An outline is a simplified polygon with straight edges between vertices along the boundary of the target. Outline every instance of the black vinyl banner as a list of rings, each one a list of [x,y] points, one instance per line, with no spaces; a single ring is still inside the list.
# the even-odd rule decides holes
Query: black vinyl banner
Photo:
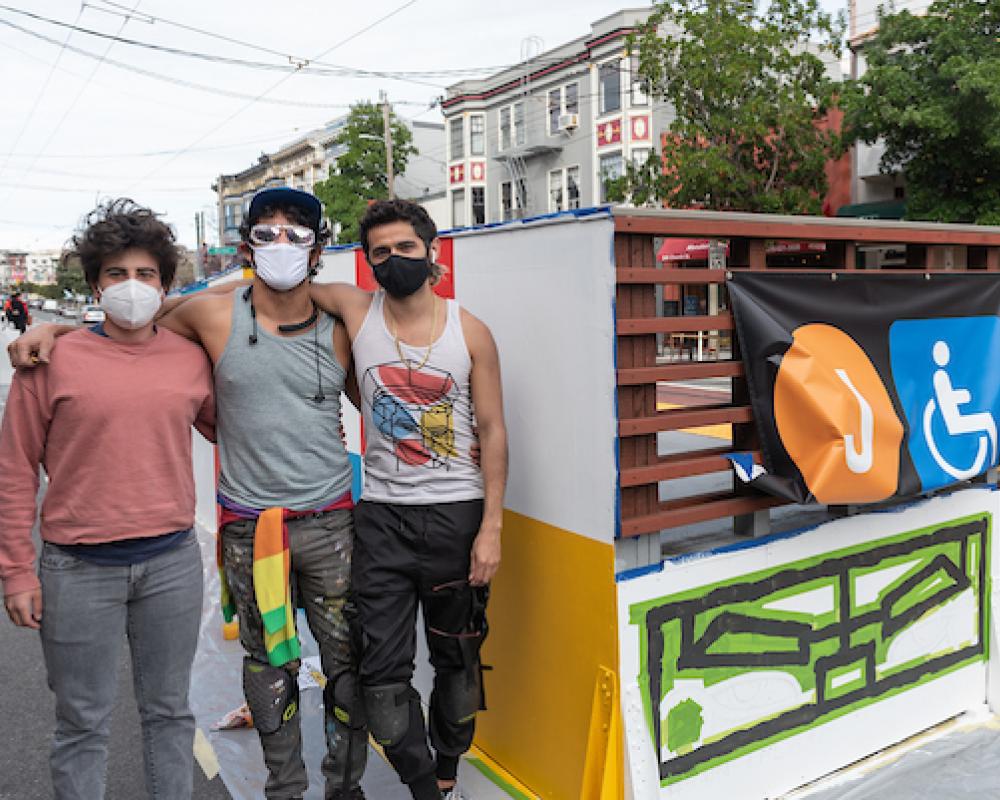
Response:
[[[1000,418],[1000,273],[931,273],[924,275],[861,272],[812,274],[767,272],[733,274],[727,284],[760,441],[764,469],[736,470],[764,491],[801,503],[862,504],[919,494],[973,478],[997,464],[997,422]]]

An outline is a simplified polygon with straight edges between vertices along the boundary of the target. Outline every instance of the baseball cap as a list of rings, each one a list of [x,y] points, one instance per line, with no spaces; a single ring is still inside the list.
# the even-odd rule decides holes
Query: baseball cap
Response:
[[[277,207],[284,207],[293,206],[302,210],[306,215],[309,226],[318,231],[320,227],[322,215],[322,204],[315,196],[307,192],[289,187],[275,187],[264,189],[256,193],[251,201],[248,216],[251,223],[256,222],[264,208],[268,206]]]

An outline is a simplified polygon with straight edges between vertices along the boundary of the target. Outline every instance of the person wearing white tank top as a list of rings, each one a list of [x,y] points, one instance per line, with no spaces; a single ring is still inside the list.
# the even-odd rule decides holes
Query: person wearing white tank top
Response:
[[[476,712],[485,708],[479,652],[487,631],[485,611],[489,584],[500,564],[503,497],[508,469],[498,351],[488,327],[453,301],[438,297],[432,289],[440,274],[436,226],[422,207],[405,200],[373,202],[360,222],[362,248],[382,289],[374,295],[344,284],[313,284],[312,296],[317,305],[343,319],[351,339],[365,430],[365,482],[362,500],[355,509],[352,591],[361,641],[360,684],[370,730],[416,800],[457,800],[462,797],[456,784],[458,762],[472,743]],[[412,683],[417,605],[421,606],[435,675],[427,727]]]

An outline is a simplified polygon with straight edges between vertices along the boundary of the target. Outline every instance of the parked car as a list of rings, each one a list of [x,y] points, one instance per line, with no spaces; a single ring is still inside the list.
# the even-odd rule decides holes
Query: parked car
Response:
[[[29,308],[34,309],[38,309],[42,307],[43,302],[43,298],[31,298],[28,302]]]
[[[47,312],[60,313],[60,308],[58,302],[54,299],[45,299],[42,305],[42,310]]]
[[[82,323],[87,324],[100,323],[105,321],[106,316],[104,310],[98,306],[90,305],[84,307],[81,318]]]
[[[79,315],[79,310],[75,306],[65,305],[61,307],[60,312],[63,317],[76,319]]]

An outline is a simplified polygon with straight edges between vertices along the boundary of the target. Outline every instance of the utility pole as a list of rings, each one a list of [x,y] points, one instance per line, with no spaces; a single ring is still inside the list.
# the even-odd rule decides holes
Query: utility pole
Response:
[[[391,200],[395,197],[394,188],[394,180],[391,127],[390,124],[390,108],[386,92],[380,90],[380,99],[382,103],[383,117],[383,136],[385,144],[386,156],[386,174],[388,195]]]
[[[195,212],[196,239],[197,245],[194,261],[195,271],[194,277],[197,281],[205,275],[208,266],[204,263],[203,251],[204,237],[204,212]]]

